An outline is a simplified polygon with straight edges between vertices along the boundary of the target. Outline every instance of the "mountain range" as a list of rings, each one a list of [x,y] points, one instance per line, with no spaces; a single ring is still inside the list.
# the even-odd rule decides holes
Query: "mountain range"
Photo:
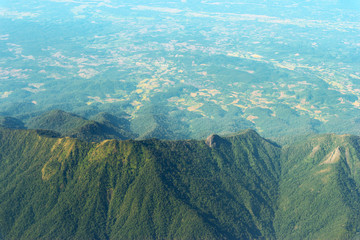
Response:
[[[119,140],[111,139],[95,142],[64,136],[51,130],[7,129],[2,127],[0,134],[0,239],[351,239],[359,236],[360,222],[360,196],[359,192],[360,176],[360,138],[356,136],[327,134],[308,136],[283,146],[262,137],[252,129],[226,136],[212,135],[203,140]],[[79,127],[83,126],[79,119]]]

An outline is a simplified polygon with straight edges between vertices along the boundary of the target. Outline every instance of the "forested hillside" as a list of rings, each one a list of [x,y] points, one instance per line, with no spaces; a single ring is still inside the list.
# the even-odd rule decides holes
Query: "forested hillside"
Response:
[[[19,130],[1,129],[0,134],[0,235],[2,239],[348,239],[356,235],[359,229],[360,203],[359,187],[360,175],[359,150],[360,138],[353,136],[319,135],[291,145],[282,147],[259,136],[256,132],[249,130],[230,136],[211,135],[205,140],[166,141],[153,139],[140,141],[128,140],[106,140],[99,143],[91,143],[68,137],[61,138],[54,132],[42,130]]]

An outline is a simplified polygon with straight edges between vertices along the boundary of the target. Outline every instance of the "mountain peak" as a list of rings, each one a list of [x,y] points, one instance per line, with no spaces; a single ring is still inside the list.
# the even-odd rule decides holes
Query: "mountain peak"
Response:
[[[205,141],[206,144],[211,148],[213,148],[219,146],[220,142],[223,140],[219,135],[215,134],[211,134],[210,137],[209,135]]]

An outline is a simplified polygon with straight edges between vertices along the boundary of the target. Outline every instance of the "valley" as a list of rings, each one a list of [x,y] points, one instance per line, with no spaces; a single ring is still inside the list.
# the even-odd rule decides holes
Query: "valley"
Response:
[[[268,137],[279,137],[291,135],[295,132],[318,133],[330,132],[359,134],[358,121],[360,88],[358,82],[360,77],[358,12],[335,7],[331,3],[311,6],[307,2],[291,1],[256,4],[249,0],[245,1],[230,1],[224,4],[207,1],[174,2],[166,5],[160,1],[128,3],[86,1],[82,4],[71,1],[44,1],[35,9],[27,4],[20,8],[15,2],[2,7],[13,14],[2,15],[0,74],[1,81],[0,90],[0,115],[14,117],[26,122],[32,117],[54,109],[58,109],[89,118],[101,112],[107,112],[120,117],[125,114],[135,121],[155,112],[171,121],[179,119],[172,124],[180,124],[184,131],[175,135],[176,139],[193,138],[202,139],[215,131],[225,134],[251,128]],[[63,9],[60,15],[55,9]]]

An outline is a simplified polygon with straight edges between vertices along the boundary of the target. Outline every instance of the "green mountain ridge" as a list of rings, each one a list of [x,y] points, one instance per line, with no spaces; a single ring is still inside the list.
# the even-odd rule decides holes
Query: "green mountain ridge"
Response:
[[[339,135],[329,134],[314,137],[307,141],[299,144],[294,144],[283,149],[282,170],[282,180],[280,183],[280,193],[279,208],[275,222],[275,228],[279,228],[277,232],[281,232],[280,238],[287,238],[301,239],[305,238],[316,239],[350,239],[352,233],[359,231],[360,204],[359,183],[359,162],[359,145],[360,141],[359,137],[348,135]],[[280,223],[286,218],[290,225],[276,224],[278,218]],[[300,204],[305,200],[307,204]],[[323,198],[323,202],[318,200]]]
[[[33,118],[26,124],[28,128],[33,129],[42,129],[53,130],[59,132],[63,134],[68,134],[71,129],[73,129],[81,127],[87,124],[87,120],[77,115],[69,113],[59,110],[52,110],[41,115]]]
[[[359,230],[360,178],[359,173],[360,137],[348,135],[316,135],[306,140],[281,147],[250,130],[229,136],[210,135],[207,140],[195,140],[169,141],[152,139],[144,140],[106,140],[98,143],[82,141],[74,138],[56,136],[49,131],[0,129],[0,237],[4,239],[348,239],[355,236]]]
[[[25,127],[23,122],[22,121],[12,117],[0,117],[0,127],[15,129],[24,129]]]
[[[55,131],[60,133],[64,137],[72,137],[91,142],[92,141],[99,142],[108,139],[117,139],[122,140],[134,138],[138,135],[132,133],[130,129],[129,122],[125,119],[114,116],[108,113],[100,113],[92,117],[92,119],[88,120],[78,115],[62,111],[63,110],[51,110],[53,111],[46,112],[41,115],[31,118],[26,125],[29,129],[42,129]]]

